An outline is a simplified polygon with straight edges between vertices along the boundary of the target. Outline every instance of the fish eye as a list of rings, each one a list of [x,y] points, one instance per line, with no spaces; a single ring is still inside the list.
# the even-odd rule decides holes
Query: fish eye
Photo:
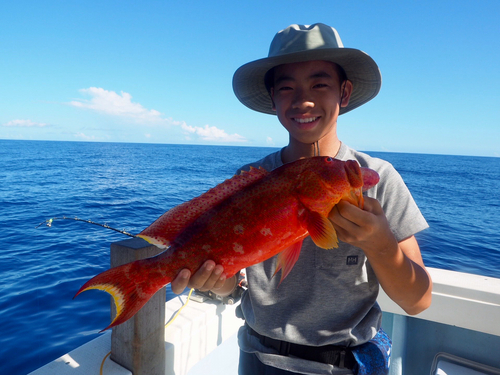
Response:
[[[333,160],[333,158],[331,157],[327,157],[326,160],[328,162],[332,162]]]

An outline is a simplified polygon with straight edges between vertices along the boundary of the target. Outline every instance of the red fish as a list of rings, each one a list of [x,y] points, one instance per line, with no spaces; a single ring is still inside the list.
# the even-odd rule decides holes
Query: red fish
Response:
[[[275,274],[281,269],[281,282],[288,275],[298,258],[303,240],[309,235],[317,246],[326,249],[338,247],[337,235],[327,215],[341,199],[363,208],[363,192],[379,182],[379,175],[371,169],[361,168],[356,161],[341,161],[328,157],[313,157],[286,164],[271,172],[254,168],[225,181],[200,196],[171,209],[138,235],[152,244],[169,248],[155,257],[140,260],[110,269],[96,276],[84,284],[76,295],[88,289],[98,289],[106,291],[113,296],[118,314],[106,329],[121,324],[133,316],[151,297],[159,289],[172,281],[182,269],[187,268],[194,273],[207,259],[224,266],[224,272],[228,278],[240,270],[279,254]]]

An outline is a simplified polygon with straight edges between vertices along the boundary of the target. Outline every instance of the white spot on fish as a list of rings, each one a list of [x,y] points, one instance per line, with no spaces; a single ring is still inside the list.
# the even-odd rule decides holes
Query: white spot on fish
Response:
[[[178,254],[179,258],[181,259],[185,259],[187,257],[187,253],[183,251],[179,251]]]
[[[207,245],[203,245],[202,247],[202,251],[203,250],[208,253],[211,252],[211,246],[206,244]]]
[[[233,243],[233,250],[238,253],[243,254],[244,254],[243,246],[242,245],[237,243]]]
[[[234,228],[234,233],[237,234],[243,234],[244,232],[244,227],[241,225],[236,225]]]
[[[272,236],[272,233],[270,228],[267,228],[265,227],[261,229],[260,232],[263,236]]]

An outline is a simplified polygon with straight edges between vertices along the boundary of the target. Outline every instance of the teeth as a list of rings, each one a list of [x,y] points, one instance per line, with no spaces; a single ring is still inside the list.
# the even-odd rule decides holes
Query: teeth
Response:
[[[318,118],[316,117],[312,117],[310,118],[295,118],[295,122],[296,121],[300,123],[309,123],[314,121]]]

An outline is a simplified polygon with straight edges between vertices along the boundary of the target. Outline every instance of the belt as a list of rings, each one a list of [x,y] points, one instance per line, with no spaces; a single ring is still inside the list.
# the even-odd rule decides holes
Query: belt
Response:
[[[260,334],[255,331],[247,325],[248,332],[252,335],[258,338],[262,345],[274,349],[284,356],[292,355],[299,358],[333,365],[340,368],[353,369],[356,364],[356,361],[351,351],[348,347],[332,345],[320,346],[311,346],[296,344],[271,338]]]

